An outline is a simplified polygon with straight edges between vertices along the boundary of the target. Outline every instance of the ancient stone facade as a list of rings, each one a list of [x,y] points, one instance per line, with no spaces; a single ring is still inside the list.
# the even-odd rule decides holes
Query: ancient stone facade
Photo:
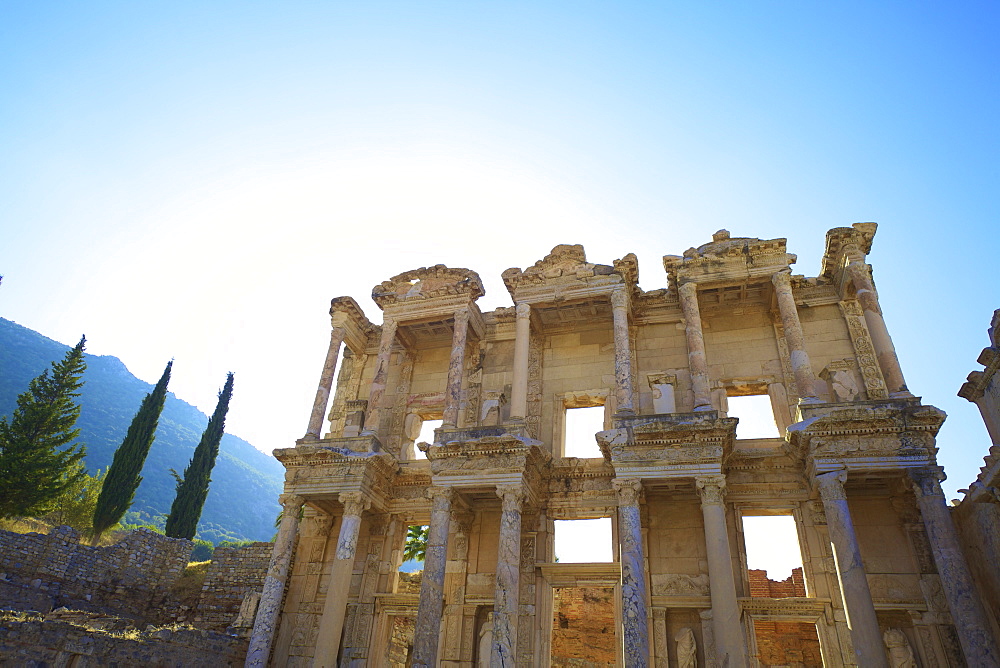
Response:
[[[986,368],[971,372],[958,395],[978,405],[992,443],[978,477],[970,485],[954,512],[971,572],[984,599],[993,603],[985,607],[993,625],[1000,625],[1000,610],[995,603],[1000,600],[1000,493],[1000,405],[1000,346],[997,339],[1000,329],[1000,310],[996,310],[993,315],[988,333],[990,346],[983,349],[977,361]]]
[[[372,297],[382,311],[382,324],[372,324],[351,297],[333,299],[331,340],[306,433],[293,447],[274,451],[287,470],[281,523],[254,627],[247,666],[544,666],[550,662],[555,588],[613,587],[616,664],[628,666],[751,666],[783,661],[864,668],[903,665],[910,655],[922,666],[998,665],[994,626],[977,595],[940,489],[934,438],[946,415],[909,393],[882,313],[867,257],[877,226],[863,223],[829,231],[819,277],[794,276],[784,239],[733,238],[723,230],[701,247],[664,257],[665,288],[641,290],[635,255],[602,265],[588,260],[581,246],[561,245],[531,267],[502,273],[513,305],[482,313],[477,303],[485,291],[476,272],[441,265],[408,271],[375,286]],[[801,596],[754,596],[746,560],[743,517],[781,514],[794,518],[803,563]],[[555,560],[554,529],[557,520],[611,518],[612,563],[562,563]],[[780,437],[738,440],[728,399],[748,395],[767,397]],[[605,424],[593,435],[601,450],[591,458],[566,457],[566,411],[601,405]],[[406,532],[410,525],[430,525],[427,553],[419,593],[407,592],[398,575]],[[757,625],[796,640],[798,648],[757,647]],[[443,420],[430,443],[415,443],[423,421]]]

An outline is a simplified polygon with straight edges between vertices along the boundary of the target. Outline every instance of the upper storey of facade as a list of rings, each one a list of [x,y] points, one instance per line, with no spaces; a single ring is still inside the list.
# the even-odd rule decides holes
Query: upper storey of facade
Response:
[[[443,420],[439,440],[453,430],[503,427],[539,442],[539,448],[553,458],[563,456],[566,409],[591,406],[605,407],[605,429],[645,416],[710,412],[724,420],[729,396],[767,395],[780,432],[796,421],[799,406],[909,397],[881,312],[867,260],[876,228],[873,222],[828,231],[821,275],[809,278],[791,273],[796,256],[787,252],[785,239],[735,238],[722,229],[705,245],[663,258],[666,287],[645,291],[638,287],[638,262],[632,253],[605,265],[589,261],[581,245],[559,245],[528,269],[510,268],[501,275],[514,304],[483,313],[477,304],[485,289],[476,271],[439,265],[403,272],[373,287],[372,298],[383,311],[381,324],[372,324],[351,297],[332,300],[333,343],[306,439],[368,437],[367,450],[386,452],[403,461],[415,458],[414,442],[425,420]],[[341,341],[347,345],[328,415],[326,407]]]

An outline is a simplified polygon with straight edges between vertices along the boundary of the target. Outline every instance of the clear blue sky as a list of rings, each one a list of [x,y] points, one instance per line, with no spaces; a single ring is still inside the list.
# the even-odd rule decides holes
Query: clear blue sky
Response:
[[[304,432],[327,341],[329,298],[353,294],[375,322],[381,317],[368,296],[373,285],[405,269],[439,263],[476,269],[487,283],[484,310],[511,303],[498,277],[505,267],[530,265],[558,243],[584,243],[591,260],[605,263],[636,251],[645,290],[666,284],[660,258],[708,241],[719,227],[739,236],[787,237],[797,273],[817,274],[826,230],[864,220],[881,224],[870,260],[910,389],[950,414],[939,440],[950,492],[971,482],[990,443],[974,406],[954,396],[986,341],[985,328],[999,302],[996,285],[1000,11],[995,3],[602,3],[0,2],[0,314],[68,344],[86,332],[92,353],[117,355],[144,380],[155,381],[167,359],[176,357],[173,391],[210,412],[227,370],[237,374],[229,428],[264,450],[288,446]]]

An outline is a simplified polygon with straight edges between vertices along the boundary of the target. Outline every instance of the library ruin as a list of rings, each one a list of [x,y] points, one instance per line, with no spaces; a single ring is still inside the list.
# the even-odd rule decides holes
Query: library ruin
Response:
[[[331,340],[307,431],[294,447],[274,451],[286,468],[284,510],[250,639],[247,666],[546,666],[575,620],[607,618],[575,638],[605,636],[609,658],[560,665],[683,666],[996,666],[996,610],[984,608],[942,492],[934,439],[946,415],[909,393],[880,308],[867,257],[876,232],[874,222],[829,230],[819,277],[793,275],[785,239],[735,238],[722,229],[709,243],[663,259],[662,289],[640,290],[635,255],[598,265],[577,245],[560,245],[528,269],[509,268],[502,276],[513,305],[482,313],[476,302],[485,291],[476,271],[439,265],[407,271],[375,286],[371,295],[383,313],[374,325],[350,296],[333,299]],[[784,518],[793,528],[801,565],[786,583],[771,581],[747,561],[748,517]],[[592,533],[593,551],[612,555],[605,561],[579,562],[557,559],[559,527],[568,520],[603,520],[611,534]],[[739,437],[734,406],[757,395],[777,427],[772,437]],[[400,572],[407,532],[412,526],[430,526],[419,588]],[[569,426],[586,409],[598,410],[602,423],[581,440]],[[432,438],[421,440],[422,426],[437,421]]]

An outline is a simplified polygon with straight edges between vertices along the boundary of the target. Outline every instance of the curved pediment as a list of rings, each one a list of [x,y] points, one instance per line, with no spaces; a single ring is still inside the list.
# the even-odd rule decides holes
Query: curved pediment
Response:
[[[486,293],[478,273],[469,269],[461,268],[451,268],[440,264],[407,271],[377,285],[372,290],[372,299],[381,307],[390,304],[413,300],[420,300],[459,295],[467,295],[469,299],[474,301]]]
[[[592,263],[587,261],[583,245],[559,244],[550,253],[527,269],[511,268],[503,272],[502,277],[507,288],[513,297],[516,288],[523,285],[536,285],[550,283],[561,283],[587,279],[597,276],[609,276],[620,273],[612,266]]]

